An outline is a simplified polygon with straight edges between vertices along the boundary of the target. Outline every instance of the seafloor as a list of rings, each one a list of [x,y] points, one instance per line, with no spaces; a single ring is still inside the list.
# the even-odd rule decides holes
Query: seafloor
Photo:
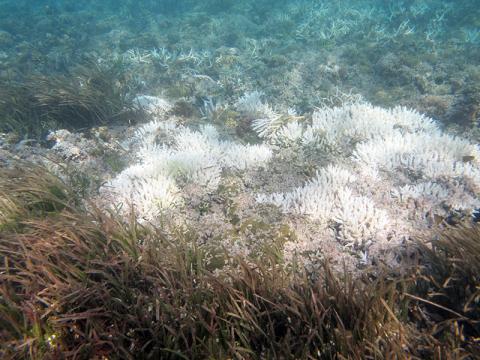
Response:
[[[440,358],[441,354],[474,356],[478,346],[478,237],[480,174],[480,7],[473,1],[306,1],[155,0],[135,1],[0,1],[0,256],[5,287],[0,292],[0,324],[14,324],[0,334],[10,346],[3,354],[29,353],[32,358],[78,351],[93,357],[135,358],[135,353],[189,358],[274,358],[286,348],[297,358],[393,356]],[[337,337],[304,335],[312,345],[304,351],[282,321],[281,330],[267,322],[277,343],[269,348],[267,333],[252,314],[296,314],[300,328],[305,322],[329,335],[330,323],[320,330],[312,325],[329,311],[311,309],[319,303],[339,303],[333,322],[354,318],[351,312],[365,310],[366,321]],[[89,313],[102,301],[112,305],[119,296],[131,305],[123,309],[109,308],[110,326]],[[175,333],[152,300],[155,295],[174,305],[164,313],[179,317],[182,330]],[[133,308],[149,319],[149,324],[122,323],[121,311],[133,316]],[[402,326],[364,336],[365,328],[383,322]],[[179,310],[184,294],[198,322],[182,322],[189,317]],[[101,297],[93,290],[100,282],[123,294]],[[245,314],[235,306],[247,298],[255,304]],[[219,340],[217,327],[233,332],[231,338]],[[330,287],[330,275],[337,291],[318,293],[311,289]],[[376,303],[378,319],[369,318],[369,305]],[[82,265],[76,271],[65,265],[69,258]],[[177,342],[163,333],[189,334]],[[90,304],[76,296],[88,288]],[[154,338],[173,341],[157,349]],[[226,300],[216,286],[238,297]],[[63,290],[67,278],[80,288]],[[421,333],[420,340],[409,348],[407,340]],[[133,286],[137,296],[124,295],[126,286]],[[229,325],[248,316],[248,325]],[[205,304],[205,292],[219,303]],[[359,296],[359,303],[337,300]],[[197,335],[196,325],[211,335]],[[37,287],[35,277],[48,279]],[[122,334],[118,343],[107,337]],[[302,314],[318,314],[306,321]],[[265,300],[261,306],[249,297]]]
[[[79,65],[91,62],[104,65],[120,60],[132,91],[163,95],[173,100],[186,99],[197,106],[208,97],[217,103],[233,101],[247,91],[259,90],[265,93],[269,102],[295,108],[301,113],[309,111],[337,93],[359,94],[374,105],[386,106],[407,105],[447,124],[454,123],[472,125],[478,121],[480,44],[479,23],[480,11],[475,1],[230,1],[82,1],[20,1],[3,1],[0,10],[0,78],[4,84],[9,81],[27,82],[33,76],[49,76],[69,74]]]
[[[182,217],[199,229],[206,242],[222,238],[214,247],[250,242],[249,236],[264,242],[264,236],[249,233],[242,223],[286,223],[282,215],[293,215],[282,230],[290,234],[280,243],[303,243],[288,251],[312,252],[323,244],[322,254],[338,264],[364,262],[374,237],[385,236],[396,238],[388,246],[398,244],[418,230],[431,227],[433,215],[445,218],[468,216],[475,208],[476,189],[464,175],[466,170],[453,159],[454,174],[426,176],[424,169],[409,169],[410,173],[388,170],[381,182],[360,176],[356,144],[368,139],[359,119],[370,111],[370,106],[344,110],[360,134],[337,135],[346,129],[315,126],[318,110],[363,103],[386,108],[404,106],[436,120],[436,129],[459,135],[473,143],[456,156],[475,165],[480,101],[480,38],[479,25],[480,11],[474,2],[344,1],[270,1],[240,2],[221,1],[133,2],[3,2],[1,7],[0,104],[3,152],[38,162],[47,157],[56,164],[66,164],[70,180],[86,198],[102,197],[106,187],[128,175],[128,166],[145,162],[137,152],[144,144],[138,138],[138,126],[152,119],[202,131],[201,126],[215,126],[219,140],[253,145],[267,143],[268,149],[250,147],[248,151],[274,151],[273,160],[264,168],[259,158],[251,173],[235,174],[239,169],[217,159],[193,158],[190,153],[181,155],[208,169],[213,161],[218,177],[206,193],[191,186],[205,187],[205,179],[192,178],[185,169],[168,170],[183,193]],[[324,215],[335,237],[320,234],[320,228],[301,225],[294,215],[307,215],[320,222],[320,216],[292,194],[329,164],[345,166],[358,177],[348,190],[372,202],[356,206],[384,208],[390,218],[422,218],[413,225],[396,224],[394,234],[373,235],[363,228],[360,235],[341,235],[342,214]],[[413,206],[422,210],[414,215],[405,204],[402,211],[390,203],[391,193],[404,194],[408,186],[410,193],[421,188],[439,201]],[[280,126],[289,124],[282,133],[296,144],[283,144],[254,124],[264,117]],[[305,137],[309,131],[317,138],[337,136],[336,144],[310,146]],[[178,135],[171,133],[151,144],[175,148]],[[270,203],[284,208],[273,222],[274,210],[264,213],[257,205]],[[433,145],[422,150],[418,146],[409,153],[449,146],[433,140],[433,132],[425,130]],[[376,111],[368,126],[378,127],[373,117],[396,117]],[[252,229],[276,237],[277,229]],[[414,125],[393,119],[393,128]],[[338,256],[345,251],[358,260]],[[140,216],[153,220],[146,209]],[[234,195],[224,195],[225,189],[232,189]],[[338,124],[349,120],[339,115]],[[217,196],[229,199],[218,204]],[[339,240],[358,236],[361,240]],[[377,136],[387,136],[379,129]],[[405,196],[395,197],[405,203]]]

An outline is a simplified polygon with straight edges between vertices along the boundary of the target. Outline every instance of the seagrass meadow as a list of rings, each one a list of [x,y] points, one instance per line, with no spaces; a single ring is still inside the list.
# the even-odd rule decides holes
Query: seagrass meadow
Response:
[[[412,359],[480,359],[480,10],[476,1],[302,0],[205,0],[79,1],[63,0],[0,0],[0,359]]]
[[[146,228],[133,218],[127,221],[93,207],[87,210],[75,201],[75,194],[60,180],[43,169],[26,164],[21,166],[1,173],[2,219],[0,254],[2,258],[0,323],[3,358],[263,358],[473,358],[478,355],[479,313],[478,309],[479,287],[480,228],[459,225],[444,230],[435,241],[435,248],[427,243],[412,243],[412,266],[406,271],[397,274],[385,269],[365,270],[360,278],[353,278],[347,273],[333,273],[326,261],[315,280],[300,271],[287,270],[272,256],[259,263],[247,263],[241,258],[231,259],[239,265],[235,272],[214,274],[206,261],[206,254],[198,249],[196,233],[182,229]]]

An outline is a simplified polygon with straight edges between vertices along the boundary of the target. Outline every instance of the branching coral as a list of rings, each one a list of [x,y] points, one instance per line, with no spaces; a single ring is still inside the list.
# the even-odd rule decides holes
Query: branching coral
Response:
[[[334,223],[335,235],[342,245],[364,250],[366,246],[371,245],[373,241],[383,240],[387,234],[388,230],[391,225],[386,211],[379,209],[373,200],[365,196],[355,196],[349,189],[345,189],[338,193],[336,201],[337,205],[333,212],[332,217]]]
[[[383,138],[369,141],[358,145],[354,151],[353,158],[363,166],[374,172],[381,170],[389,172],[399,171],[407,171],[415,173],[420,177],[433,179],[459,177],[468,177],[476,182],[480,179],[477,166],[480,154],[477,147],[464,140],[455,138],[449,135],[434,133],[406,134],[396,133]]]
[[[137,130],[130,146],[135,152],[137,161],[100,189],[104,197],[122,205],[125,212],[133,208],[140,219],[154,222],[163,213],[180,207],[188,223],[202,221],[220,229],[216,236],[225,238],[225,244],[235,244],[247,255],[249,245],[238,240],[233,223],[242,222],[242,216],[250,216],[258,204],[274,204],[298,235],[281,245],[287,262],[299,255],[307,268],[314,269],[317,261],[327,255],[353,258],[364,263],[383,254],[417,232],[431,228],[433,215],[445,218],[453,211],[469,215],[480,205],[476,195],[480,182],[478,147],[467,141],[442,132],[435,121],[407,108],[381,109],[365,103],[349,103],[341,107],[317,109],[312,116],[299,116],[292,110],[277,113],[267,104],[261,101],[261,93],[248,93],[234,105],[250,122],[263,142],[256,145],[245,145],[223,139],[215,126],[206,124],[193,128],[178,124],[165,112]],[[222,200],[229,204],[227,209],[206,199],[216,193],[225,175],[229,178],[243,177],[238,193]],[[208,202],[207,208],[197,212],[203,202]],[[206,238],[212,237],[206,229]]]
[[[139,221],[152,221],[161,214],[163,210],[169,209],[181,205],[181,200],[180,193],[172,179],[161,175],[146,177],[139,177],[140,171],[134,176],[129,176],[129,173],[134,173],[134,171],[129,172],[125,172],[105,185],[104,190],[109,191],[113,199],[122,199],[122,203],[117,204],[121,206],[120,213],[127,214],[131,211],[130,206],[132,206],[138,215]]]
[[[182,195],[178,189],[188,184],[198,186],[201,192],[211,193],[216,190],[220,182],[223,169],[230,168],[242,171],[260,166],[268,162],[272,155],[271,150],[264,145],[243,145],[221,140],[217,131],[212,125],[205,125],[200,127],[198,132],[182,126],[177,126],[174,122],[154,120],[150,123],[143,125],[136,133],[137,153],[138,163],[129,167],[102,188],[102,192],[109,197],[114,193],[118,202],[122,203],[126,206],[131,204],[138,213],[140,218],[151,220],[159,215],[161,211],[176,207],[181,204]]]
[[[414,111],[402,107],[386,110],[363,103],[355,103],[336,108],[321,108],[314,112],[311,122],[289,122],[278,127],[267,123],[264,128],[257,129],[259,135],[268,134],[270,144],[280,148],[290,146],[293,142],[299,145],[298,152],[307,147],[330,155],[331,165],[321,168],[315,177],[304,185],[282,193],[262,194],[257,196],[257,202],[276,204],[284,214],[305,215],[317,224],[319,233],[325,234],[325,229],[330,229],[330,234],[342,245],[366,251],[371,244],[388,244],[387,238],[394,239],[393,233],[399,234],[398,240],[416,228],[427,228],[431,225],[426,214],[438,214],[446,217],[451,209],[468,214],[473,213],[480,203],[476,195],[480,185],[480,153],[478,147],[465,140],[442,132],[434,121]],[[409,205],[409,200],[415,200],[414,206]],[[415,223],[408,219],[418,219]]]
[[[281,114],[277,113],[268,103],[262,102],[261,98],[263,94],[257,91],[247,93],[237,101],[236,108],[239,111],[249,118],[252,122],[252,128],[261,137],[267,137],[280,128],[283,123]]]
[[[283,212],[301,215],[305,215],[314,220],[325,222],[330,218],[333,210],[335,199],[335,193],[344,189],[346,185],[355,179],[348,171],[337,166],[328,166],[318,172],[316,177],[301,187],[295,189],[291,192],[285,193],[276,193],[268,195],[263,194],[257,195],[257,201],[261,203],[272,203],[280,207]]]
[[[302,187],[297,188],[288,193],[277,193],[269,195],[259,195],[256,200],[261,203],[272,203],[280,207],[283,212],[301,215],[305,215],[325,227],[330,227],[335,235],[345,245],[353,246],[372,240],[378,231],[386,228],[388,224],[388,217],[384,211],[377,208],[374,202],[367,197],[354,195],[348,185],[355,181],[355,177],[347,170],[337,166],[330,165],[320,170],[314,178]]]

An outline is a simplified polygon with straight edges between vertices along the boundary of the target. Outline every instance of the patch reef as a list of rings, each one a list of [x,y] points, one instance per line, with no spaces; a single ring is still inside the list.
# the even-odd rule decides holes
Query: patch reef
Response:
[[[205,124],[194,130],[178,124],[163,111],[151,108],[155,102],[168,109],[164,102],[157,100],[148,104],[155,119],[139,128],[131,147],[137,149],[137,161],[105,184],[101,190],[103,197],[123,204],[123,212],[127,213],[132,205],[141,221],[155,222],[165,213],[185,213],[191,194],[183,191],[194,186],[197,196],[211,196],[217,192],[226,174],[231,178],[233,174],[245,184],[235,196],[242,198],[243,209],[238,211],[244,216],[258,216],[258,209],[266,205],[277,207],[283,215],[282,221],[295,230],[297,236],[283,244],[283,255],[287,262],[298,261],[313,269],[319,259],[334,255],[353,264],[368,263],[379,256],[393,261],[392,251],[417,231],[427,231],[436,225],[435,219],[444,219],[452,215],[471,216],[480,205],[477,195],[480,184],[480,155],[478,147],[466,140],[444,133],[435,121],[409,109],[399,107],[387,110],[364,103],[353,103],[334,108],[319,108],[309,117],[299,116],[291,109],[282,113],[262,101],[260,92],[245,94],[235,105],[262,141],[258,144],[243,144],[222,138],[214,125]],[[294,174],[289,191],[269,192],[258,179],[259,172],[268,172],[285,161],[285,152],[292,154],[300,165],[313,152],[325,160],[315,163],[316,174],[306,181]],[[221,228],[230,221],[213,210],[203,216],[211,226],[216,221]],[[270,184],[270,189],[284,189],[281,185]]]

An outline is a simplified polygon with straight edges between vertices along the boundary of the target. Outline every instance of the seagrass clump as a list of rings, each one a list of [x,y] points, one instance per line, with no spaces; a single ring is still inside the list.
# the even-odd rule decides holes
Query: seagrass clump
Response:
[[[194,229],[187,230],[174,227],[155,228],[137,223],[134,216],[127,221],[114,214],[97,211],[93,204],[83,206],[63,183],[41,168],[35,168],[37,181],[33,182],[32,167],[24,164],[19,169],[0,169],[0,329],[0,357],[44,359],[142,358],[183,359],[282,359],[349,358],[353,359],[438,358],[473,356],[476,351],[474,338],[478,337],[474,294],[478,289],[476,263],[471,263],[479,253],[473,242],[463,239],[478,239],[479,229],[455,230],[442,237],[441,242],[465,245],[452,256],[424,251],[420,267],[402,274],[377,270],[356,277],[332,272],[326,262],[315,280],[310,279],[300,271],[287,270],[274,259],[264,259],[263,264],[246,263],[239,259],[230,259],[238,265],[235,270],[211,273],[206,267],[208,255],[198,245]],[[468,279],[451,279],[450,287],[459,294],[450,302],[443,302],[433,294],[450,290],[443,280],[452,273]],[[458,261],[457,256],[467,251],[471,254]],[[460,332],[445,330],[456,325]]]
[[[103,125],[118,121],[135,119],[140,113],[134,109],[132,99],[128,97],[129,83],[122,63],[105,66],[100,66],[96,64],[88,64],[84,66],[80,66],[65,75],[47,76],[36,75],[18,82],[10,81],[0,85],[0,131],[7,132],[14,132],[23,137],[40,138],[48,131],[56,128],[79,129],[99,125]]]

